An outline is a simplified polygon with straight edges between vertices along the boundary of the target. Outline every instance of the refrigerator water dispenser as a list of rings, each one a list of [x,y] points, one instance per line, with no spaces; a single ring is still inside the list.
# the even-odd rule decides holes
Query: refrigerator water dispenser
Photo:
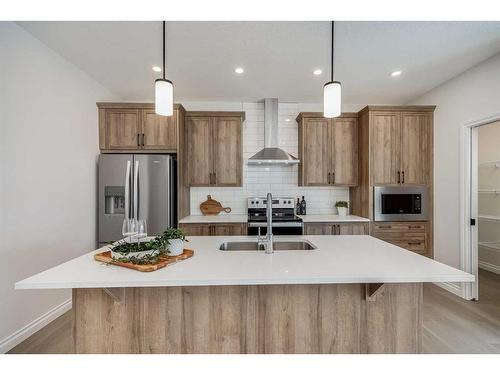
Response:
[[[105,200],[105,214],[109,214],[111,215],[116,214],[123,215],[125,212],[125,188],[122,186],[105,186],[104,190]]]

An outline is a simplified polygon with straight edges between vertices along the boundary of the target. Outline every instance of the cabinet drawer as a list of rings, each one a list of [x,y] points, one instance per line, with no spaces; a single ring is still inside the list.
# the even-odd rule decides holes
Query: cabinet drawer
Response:
[[[371,234],[375,237],[406,249],[421,254],[425,254],[427,251],[427,235],[424,233],[381,233],[379,232]]]
[[[391,233],[391,232],[398,233],[404,233],[408,232],[415,233],[426,233],[427,223],[425,222],[385,222],[383,223],[372,223],[372,232],[376,232]]]

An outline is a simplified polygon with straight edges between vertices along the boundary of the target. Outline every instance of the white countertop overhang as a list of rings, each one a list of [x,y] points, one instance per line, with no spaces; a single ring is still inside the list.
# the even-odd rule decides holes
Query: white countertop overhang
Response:
[[[275,240],[306,239],[313,243],[319,249],[310,251],[277,251],[273,254],[266,254],[261,251],[223,251],[217,250],[223,241],[256,241],[255,237],[240,236],[226,237],[206,236],[190,237],[186,247],[193,249],[196,253],[193,257],[159,270],[146,273],[97,262],[93,258],[93,254],[105,250],[103,247],[16,283],[16,289],[46,289],[179,286],[294,284],[389,283],[424,282],[474,282],[474,276],[370,236],[314,236],[310,236],[275,236]]]

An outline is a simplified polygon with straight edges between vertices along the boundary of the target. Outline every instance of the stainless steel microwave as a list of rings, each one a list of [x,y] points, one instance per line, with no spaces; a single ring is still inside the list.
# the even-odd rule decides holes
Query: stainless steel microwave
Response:
[[[428,220],[428,188],[424,186],[406,187],[390,186],[374,186],[374,221],[424,221]]]

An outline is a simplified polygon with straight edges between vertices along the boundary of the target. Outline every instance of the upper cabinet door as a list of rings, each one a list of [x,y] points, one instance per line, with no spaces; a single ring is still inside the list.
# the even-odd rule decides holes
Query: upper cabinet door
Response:
[[[401,153],[401,172],[402,174],[401,183],[408,184],[427,184],[429,181],[429,177],[432,153],[431,146],[432,135],[431,134],[432,128],[431,124],[432,114],[427,112],[403,112],[401,115],[401,136],[402,140]]]
[[[401,173],[399,157],[401,145],[400,116],[400,112],[373,112],[370,114],[371,132],[371,157],[372,179],[372,185],[387,185],[398,184],[401,179]]]
[[[187,180],[187,184],[191,186],[209,186],[212,181],[212,150],[211,117],[186,117],[185,125],[186,137],[186,148]]]
[[[302,124],[301,146],[302,150],[300,157],[302,165],[302,184],[308,186],[326,186],[331,184],[332,180],[332,154],[331,149],[332,147],[330,127],[331,120],[324,118],[305,118]]]
[[[143,149],[156,150],[162,150],[175,152],[177,149],[177,139],[178,125],[175,117],[176,115],[175,110],[173,116],[163,116],[157,115],[153,109],[142,110],[142,134],[141,145]]]
[[[106,148],[112,150],[117,150],[136,149],[140,148],[140,111],[135,109],[110,109],[106,111],[106,117],[105,121],[106,125]]]
[[[332,184],[337,185],[344,185],[355,186],[358,182],[358,153],[357,130],[357,118],[341,117],[333,119],[331,130],[333,147],[332,152],[333,156]]]
[[[240,117],[214,117],[213,120],[213,179],[212,183],[218,186],[242,186],[242,126]]]

